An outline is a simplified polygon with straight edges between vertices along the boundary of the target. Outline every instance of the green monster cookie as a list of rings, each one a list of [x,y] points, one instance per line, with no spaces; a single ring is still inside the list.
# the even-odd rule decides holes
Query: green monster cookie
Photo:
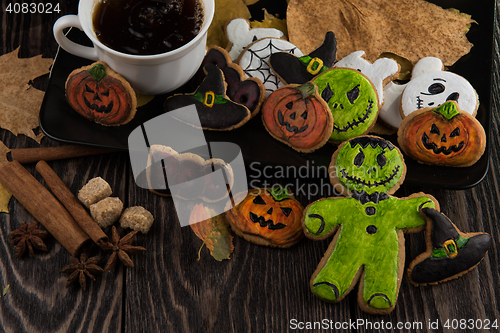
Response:
[[[330,138],[332,142],[342,142],[363,134],[367,133],[375,123],[378,113],[378,104],[377,93],[373,85],[369,79],[361,73],[355,70],[346,68],[335,68],[324,72],[316,77],[313,81],[318,87],[321,96],[329,106],[334,119],[334,125],[332,134]]]
[[[376,314],[387,314],[394,309],[404,269],[404,232],[415,232],[423,230],[427,219],[419,212],[425,207],[438,209],[438,204],[432,196],[420,192],[405,198],[399,198],[389,195],[396,191],[405,176],[405,167],[401,152],[389,142],[377,137],[363,136],[351,140],[341,145],[335,153],[329,170],[339,170],[338,174],[330,172],[330,176],[335,179],[332,183],[339,187],[344,187],[342,192],[349,196],[322,199],[311,204],[304,211],[303,226],[306,236],[312,239],[321,240],[335,234],[332,242],[311,279],[310,286],[315,295],[327,301],[337,302],[344,298],[360,280],[358,302],[363,311]]]

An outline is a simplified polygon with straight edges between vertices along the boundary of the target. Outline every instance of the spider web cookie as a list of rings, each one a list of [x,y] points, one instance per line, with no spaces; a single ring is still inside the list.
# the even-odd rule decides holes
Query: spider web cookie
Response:
[[[275,90],[284,85],[273,72],[268,64],[268,60],[273,53],[282,52],[287,52],[295,55],[301,57],[303,54],[296,46],[285,40],[273,38],[263,38],[249,45],[241,54],[237,61],[244,70],[246,77],[254,77],[260,79],[264,85],[266,90],[266,98]]]

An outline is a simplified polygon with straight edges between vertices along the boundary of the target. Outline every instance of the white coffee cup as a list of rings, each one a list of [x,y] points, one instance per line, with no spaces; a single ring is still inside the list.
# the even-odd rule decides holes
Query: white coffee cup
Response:
[[[169,92],[185,84],[197,71],[206,53],[207,30],[212,21],[215,8],[214,0],[203,0],[204,10],[204,21],[201,29],[194,39],[181,47],[165,53],[153,55],[132,55],[116,51],[102,44],[97,38],[93,28],[93,10],[99,0],[79,0],[78,15],[67,15],[58,19],[54,25],[53,30],[56,41],[66,51],[77,56],[96,61],[100,60],[105,62],[115,71],[124,77],[138,91],[147,94],[154,95]],[[92,42],[94,47],[84,46],[71,41],[64,35],[63,30],[70,27],[75,27],[83,31]]]

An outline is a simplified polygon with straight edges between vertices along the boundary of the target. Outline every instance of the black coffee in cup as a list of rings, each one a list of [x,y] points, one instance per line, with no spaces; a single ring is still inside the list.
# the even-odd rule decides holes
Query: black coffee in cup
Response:
[[[93,16],[93,27],[99,41],[114,50],[124,53],[135,55],[150,55],[163,53],[174,50],[186,44],[194,38],[202,28],[204,16],[202,0],[101,0],[96,5]]]

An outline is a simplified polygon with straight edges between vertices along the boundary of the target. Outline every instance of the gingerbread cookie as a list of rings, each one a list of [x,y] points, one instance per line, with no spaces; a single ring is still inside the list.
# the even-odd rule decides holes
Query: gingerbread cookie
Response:
[[[438,204],[432,196],[422,193],[417,193],[405,198],[399,198],[392,196],[404,179],[406,169],[402,155],[396,147],[382,138],[371,136],[361,136],[341,144],[333,156],[329,171],[332,184],[347,196],[322,199],[313,203],[306,207],[302,221],[305,235],[311,239],[322,240],[334,235],[333,240],[310,281],[311,290],[317,296],[327,301],[337,302],[343,299],[359,281],[358,294],[358,303],[363,311],[375,314],[386,314],[394,310],[404,269],[405,254],[403,233],[420,231],[425,227],[426,219],[419,213],[424,207],[437,208]]]
[[[354,137],[365,134],[372,128],[376,121],[378,113],[378,102],[377,91],[369,79],[363,74],[356,70],[345,68],[333,68],[322,73],[314,78],[312,82],[317,85],[321,96],[328,105],[333,116],[334,122],[333,131],[331,135],[330,140],[337,143],[342,142]]]
[[[334,67],[340,67],[356,69],[368,77],[373,84],[377,91],[378,96],[379,108],[381,107],[384,101],[384,86],[388,83],[397,78],[397,77],[401,68],[395,60],[388,58],[382,58],[378,59],[373,63],[371,63],[365,59],[365,51],[356,51],[343,58],[336,63]]]
[[[393,127],[398,128],[403,118],[417,110],[428,107],[436,107],[450,100],[456,101],[461,109],[475,117],[479,104],[477,93],[470,83],[464,77],[448,71],[443,71],[443,63],[439,58],[431,57],[427,57],[420,60],[415,64],[410,81],[404,85],[391,84],[386,87],[386,96],[388,91],[391,96],[388,104],[381,109],[381,119]]]
[[[286,84],[303,84],[313,79],[317,75],[325,71],[331,67],[336,59],[337,45],[334,33],[330,31],[326,33],[326,35],[322,45],[307,55],[300,57],[284,52],[273,53],[269,59],[269,65],[280,80]]]
[[[265,38],[256,41],[251,44],[242,52],[237,61],[237,62],[243,69],[247,77],[254,77],[261,80],[265,87],[267,97],[273,91],[284,85],[274,73],[269,66],[268,61],[271,55],[278,52],[286,52],[300,56],[304,55],[296,46],[285,40],[273,38]]]
[[[135,92],[128,82],[120,75],[114,71],[102,61],[99,61],[87,66],[82,67],[71,72],[65,84],[65,92],[67,101],[74,110],[84,117],[99,124],[107,126],[117,126],[127,123],[134,118],[137,108],[137,101]]]
[[[234,207],[226,211],[225,215],[230,224],[232,229],[236,234],[250,242],[260,245],[264,245],[274,247],[287,248],[296,244],[303,236],[301,224],[303,207],[291,194],[287,193],[287,189],[280,186],[275,186],[271,189],[254,189],[236,196],[236,201],[241,203]],[[245,197],[242,201],[241,196]]]
[[[421,254],[410,263],[408,270],[408,275],[412,284],[419,285],[433,284],[446,281],[457,278],[465,274],[477,265],[484,258],[491,243],[491,235],[484,233],[463,233],[442,213],[434,209],[425,207],[421,211],[428,219],[427,233],[426,235],[427,251]]]
[[[214,45],[208,49],[207,53],[198,71],[192,81],[194,85],[199,85],[206,76],[204,67],[210,63],[217,65],[218,68],[222,70],[227,87],[226,94],[228,98],[237,103],[243,105],[249,109],[253,117],[258,113],[265,98],[265,89],[261,81],[255,78],[251,78],[245,79],[245,75],[241,67],[233,62],[226,50]]]
[[[240,18],[230,21],[226,26],[226,35],[230,43],[227,48],[229,51],[229,55],[234,62],[248,45],[262,38],[282,38],[284,35],[282,31],[272,28],[251,28],[248,20]]]
[[[267,99],[262,109],[262,117],[265,128],[273,137],[300,152],[311,152],[321,147],[329,140],[333,127],[333,118],[328,106],[319,95],[317,86],[313,83],[309,82],[301,85],[290,85],[284,86],[274,91]]]
[[[483,154],[486,146],[486,135],[484,129],[477,119],[460,109],[458,103],[454,101],[448,101],[438,107],[428,107],[414,112],[404,119],[398,130],[398,143],[404,153],[421,163],[445,166],[465,167],[475,164]]]
[[[241,126],[249,120],[251,116],[249,109],[243,105],[234,102],[227,98],[226,93],[226,88],[222,71],[215,65],[210,63],[205,66],[207,76],[195,92],[191,94],[180,94],[168,97],[164,104],[165,111],[170,111],[193,104],[197,107],[197,115],[203,129],[214,130],[229,130],[237,128]],[[189,118],[187,114],[184,118],[181,114],[176,114],[175,118],[188,124],[195,125],[197,121]]]
[[[216,202],[228,197],[229,193],[226,184],[217,184],[213,181],[212,177],[215,171],[221,169],[225,175],[230,189],[234,183],[234,176],[231,166],[220,159],[214,158],[206,160],[202,157],[196,154],[190,153],[179,153],[170,147],[161,145],[151,145],[149,154],[146,174],[148,186],[152,192],[163,196],[167,196],[171,195],[181,199],[190,200],[200,199],[206,202]]]

